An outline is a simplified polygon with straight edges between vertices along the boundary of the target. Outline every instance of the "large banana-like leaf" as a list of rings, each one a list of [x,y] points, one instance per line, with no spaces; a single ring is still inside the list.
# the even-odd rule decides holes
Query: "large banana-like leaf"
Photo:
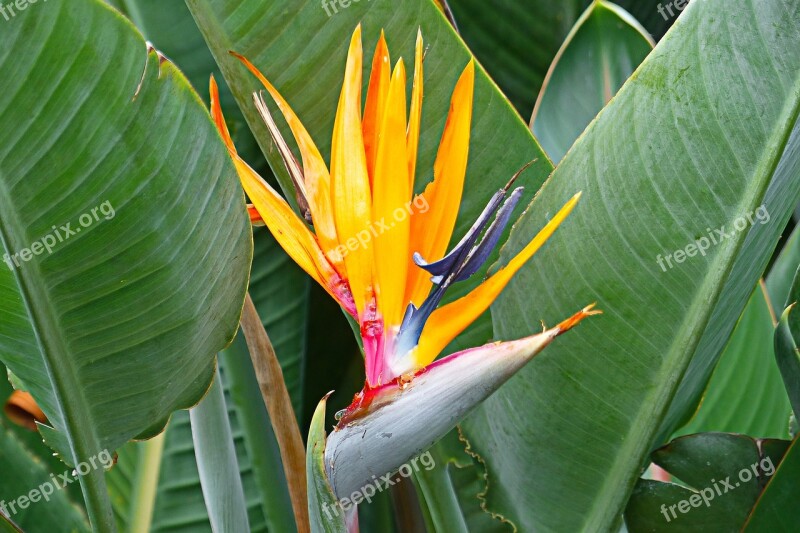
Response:
[[[774,363],[773,342],[773,328],[768,303],[760,286],[757,285],[711,377],[698,410],[689,423],[678,431],[676,436],[711,431],[733,432],[764,438],[788,438],[790,408],[777,367]]]
[[[306,348],[306,332],[308,325],[309,281],[276,243],[266,230],[257,231],[254,240],[255,246],[250,291],[264,324],[269,323],[271,339],[275,346],[295,409],[300,417],[303,411],[302,399],[305,382]],[[268,179],[274,179],[242,115],[185,3],[181,1],[165,3],[160,0],[124,0],[122,10],[153,44],[183,71],[205,103],[209,100],[208,84],[210,75],[214,74],[220,85],[220,100],[235,143],[240,153]],[[244,343],[236,343],[229,349],[236,351],[243,348]]]
[[[228,414],[233,433],[239,468],[246,497],[251,531],[291,532],[295,526],[278,448],[263,401],[243,336],[239,334],[231,345],[220,353],[219,361]],[[276,349],[294,403],[297,408],[302,400],[302,364],[305,346],[308,280],[280,249],[266,229],[256,229],[254,236],[255,249],[253,270],[250,282],[250,292]],[[168,428],[160,464],[162,470],[155,493],[149,497],[156,501],[151,522],[153,531],[211,531],[211,526],[203,497],[188,417],[180,413],[173,418]],[[141,510],[130,492],[146,465],[141,456],[148,444],[137,443],[121,455],[120,467],[108,474],[122,530],[130,527]]]
[[[449,0],[462,36],[472,51],[509,98],[523,117],[529,118],[546,73],[562,43],[585,8],[583,0],[495,0],[490,2],[483,0]]]
[[[614,527],[673,396],[677,399],[668,431],[702,391],[715,361],[798,200],[800,185],[791,173],[798,167],[797,144],[790,138],[800,106],[800,64],[796,53],[800,6],[780,0],[743,1],[735,10],[722,0],[691,3],[675,25],[572,148],[512,234],[503,256],[510,257],[575,190],[584,190],[583,202],[535,260],[521,271],[492,309],[498,337],[515,338],[540,328],[539,319],[553,322],[576,307],[595,300],[606,315],[566,337],[489,399],[463,427],[473,447],[486,462],[489,474],[489,507],[516,523],[521,530],[599,530]],[[708,233],[722,227],[730,236],[714,245]],[[754,216],[762,203],[770,217]],[[709,245],[701,256],[696,240]],[[675,392],[686,371],[685,388]]]
[[[22,533],[16,525],[8,518],[4,514],[0,513],[0,530],[4,533]]]
[[[223,147],[206,111],[180,72],[146,48],[144,40],[128,22],[98,0],[50,0],[21,13],[0,32],[0,91],[6,96],[0,107],[0,234],[11,268],[0,268],[0,297],[5,310],[0,326],[0,357],[37,400],[54,428],[41,427],[47,439],[73,464],[119,447],[133,437],[149,437],[161,431],[172,411],[194,405],[208,388],[213,372],[215,354],[233,338],[245,291],[252,247],[242,194]],[[81,479],[89,513],[98,529],[108,528],[113,519],[105,499],[104,472],[95,468]]]
[[[250,531],[292,532],[295,528],[277,445],[251,366],[244,339],[237,337],[236,341],[220,355],[220,363],[228,416],[233,432],[233,440],[247,505]],[[153,514],[147,521],[150,531],[159,532],[182,531],[213,531],[201,488],[201,481],[196,462],[197,458],[188,414],[182,412],[175,415],[168,426],[157,469],[158,481],[154,491],[147,496],[153,503]],[[146,459],[148,443],[131,443],[121,451],[119,463],[107,477],[121,530],[139,531],[132,527],[138,522],[142,504],[134,497],[145,469],[154,467]]]

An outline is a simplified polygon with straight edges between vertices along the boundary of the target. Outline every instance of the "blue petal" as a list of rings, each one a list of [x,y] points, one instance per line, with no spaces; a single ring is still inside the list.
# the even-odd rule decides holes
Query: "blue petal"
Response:
[[[523,187],[515,189],[499,210],[495,219],[485,233],[479,244],[472,249],[454,282],[462,281],[467,279],[480,269],[496,246],[505,228],[509,222],[511,216],[522,195]]]
[[[507,189],[501,189],[495,193],[481,214],[465,235],[453,249],[450,253],[440,260],[432,263],[427,263],[419,253],[414,253],[413,259],[416,264],[436,277],[443,277],[450,273],[453,269],[465,256],[470,251],[480,235],[500,206],[506,194]]]
[[[522,194],[523,188],[518,186],[506,200],[507,191],[513,180],[506,187],[495,193],[484,210],[470,229],[449,254],[442,259],[433,263],[427,263],[418,252],[414,254],[414,263],[434,275],[431,280],[434,284],[433,289],[418,310],[413,304],[409,304],[402,322],[395,346],[395,354],[403,355],[415,347],[418,342],[426,321],[439,305],[447,289],[454,283],[465,280],[477,272],[487,259],[497,244]],[[494,220],[489,224],[495,214]]]

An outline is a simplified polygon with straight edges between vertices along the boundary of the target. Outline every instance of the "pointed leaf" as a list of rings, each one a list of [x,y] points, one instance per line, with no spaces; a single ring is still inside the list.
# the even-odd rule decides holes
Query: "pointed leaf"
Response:
[[[800,491],[800,443],[800,438],[796,437],[786,453],[777,470],[760,496],[743,529],[746,533],[772,533],[778,531],[789,533],[796,530],[797,525],[800,521],[800,508],[797,504],[797,495]]]
[[[678,478],[682,484],[642,479],[638,483],[625,512],[626,527],[630,533],[696,531],[739,531],[764,488],[771,480],[789,445],[789,441],[758,441],[743,435],[720,433],[705,433],[681,437],[654,452],[652,457],[654,462]]]
[[[85,532],[90,530],[84,513],[70,498],[67,490],[57,489],[53,484],[51,475],[59,481],[62,474],[74,479],[70,474],[71,470],[62,464],[57,470],[52,470],[29,452],[21,441],[10,431],[0,425],[0,462],[3,474],[0,490],[0,531],[3,531],[3,514],[9,518],[24,531],[70,531]],[[42,496],[46,492],[50,493],[46,499]],[[23,501],[19,498],[24,498],[29,501]],[[31,492],[39,492],[38,496]],[[59,488],[64,482],[60,481]],[[16,532],[12,527],[11,531]]]
[[[565,39],[583,11],[595,0],[533,0],[521,2],[517,0],[450,0],[450,4],[464,40],[523,117],[530,117],[537,95],[548,69]],[[629,12],[647,28],[654,37],[660,38],[674,21],[676,17],[662,16],[658,10],[658,5],[670,3],[661,0],[621,0],[616,3]]]
[[[522,530],[557,529],[613,529],[651,447],[672,431],[703,391],[709,375],[800,196],[798,141],[792,134],[800,104],[800,68],[793,35],[800,30],[797,8],[779,0],[760,1],[733,11],[721,0],[690,3],[679,20],[570,151],[518,224],[501,256],[510,258],[574,190],[583,190],[582,203],[533,263],[522,269],[492,309],[498,338],[514,338],[538,326],[540,320],[553,321],[578,302],[595,301],[607,314],[566,337],[483,405],[464,425],[466,436],[486,462],[489,474],[489,508],[511,520]],[[731,235],[714,246],[708,234],[721,227]],[[696,240],[709,244],[701,255]]]
[[[580,134],[591,121],[609,101],[652,49],[654,44],[644,28],[625,10],[613,3],[600,0],[592,3],[579,19],[564,42],[549,69],[538,97],[530,121],[532,130],[553,162],[557,164]]]
[[[327,401],[327,396],[320,401],[314,414],[308,436],[307,455],[307,472],[308,480],[309,512],[312,532],[343,533],[348,531],[344,516],[345,512],[340,505],[328,481],[325,463],[326,436],[325,427],[325,417]]]
[[[796,420],[800,418],[800,351],[795,344],[789,322],[793,306],[785,310],[775,331],[774,344],[777,362]]]
[[[219,360],[226,399],[227,410],[236,446],[238,464],[247,502],[251,531],[292,532],[295,527],[279,452],[243,336],[239,333],[231,346],[220,353]],[[194,530],[212,531],[202,492],[192,437],[187,413],[177,413],[167,430],[161,467],[163,472],[159,479],[152,522],[154,531],[165,531],[175,528],[190,528]],[[300,368],[296,348],[303,345],[302,328],[293,323],[293,317],[304,317],[305,311],[296,314],[291,305],[284,306],[284,313],[279,309],[281,301],[293,301],[291,278],[287,278],[288,258],[264,253],[276,250],[277,244],[261,229],[256,231],[256,256],[263,260],[256,262],[250,287],[262,316],[274,335],[276,348],[288,356],[282,361],[285,374],[300,376],[291,372]],[[140,513],[139,507],[130,495],[147,464],[141,457],[150,442],[129,444],[121,454],[118,466],[108,475],[122,530],[130,526],[131,515]],[[278,285],[273,271],[282,265],[285,283]],[[298,399],[302,390],[296,386]],[[300,270],[292,265],[297,274]],[[289,378],[290,385],[296,382]]]
[[[250,530],[244,492],[229,417],[218,370],[211,388],[201,403],[190,411],[190,417],[197,464],[205,501],[213,531],[234,531],[249,532]]]
[[[131,438],[152,436],[162,429],[172,411],[194,405],[209,386],[215,353],[232,340],[246,283],[251,247],[243,197],[207,112],[178,69],[146,48],[144,39],[122,17],[98,0],[55,0],[28,10],[0,33],[1,92],[9,96],[0,107],[0,190],[0,230],[5,252],[21,259],[0,274],[0,300],[11,303],[10,320],[0,320],[0,357],[32,393],[56,430],[44,432],[72,465],[118,447]],[[95,528],[106,529],[112,520],[102,473],[95,470],[80,479]]]

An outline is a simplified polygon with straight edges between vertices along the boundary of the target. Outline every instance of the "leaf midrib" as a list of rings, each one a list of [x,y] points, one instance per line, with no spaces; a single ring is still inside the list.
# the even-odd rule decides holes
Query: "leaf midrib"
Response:
[[[12,270],[24,306],[29,318],[43,364],[47,373],[55,400],[54,407],[61,418],[73,457],[65,458],[76,463],[102,453],[86,398],[80,386],[67,343],[61,335],[53,304],[43,283],[38,261],[29,261],[23,266]],[[17,233],[22,226],[4,178],[0,175],[0,240],[8,254],[14,253],[10,246],[12,231],[23,243],[26,237],[24,231]],[[81,484],[88,506],[94,498],[89,495],[91,491],[103,499],[106,492],[103,470],[91,469],[88,475],[81,477]],[[113,515],[107,517],[107,524],[113,524]],[[92,524],[97,528],[101,528],[103,524]],[[109,504],[104,511],[110,511]]]

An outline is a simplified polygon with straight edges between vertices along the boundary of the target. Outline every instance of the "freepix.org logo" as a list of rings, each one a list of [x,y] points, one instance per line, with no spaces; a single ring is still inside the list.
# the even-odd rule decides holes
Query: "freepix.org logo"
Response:
[[[0,14],[4,17],[5,21],[10,21],[19,13],[25,10],[32,5],[40,2],[45,3],[49,0],[17,0],[5,4],[0,0]]]
[[[116,214],[115,209],[108,200],[80,216],[74,227],[72,221],[60,226],[52,225],[52,231],[34,242],[28,247],[24,248],[13,254],[7,253],[3,255],[3,260],[10,269],[20,268],[23,264],[31,260],[34,256],[38,256],[46,252],[49,256],[58,245],[81,232],[82,229],[88,228],[101,220],[101,215],[104,220],[112,220]]]
[[[60,475],[50,474],[50,480],[9,502],[0,501],[0,512],[9,518],[35,504],[43,500],[48,503],[52,495],[58,490],[62,490],[67,486],[93,471],[102,468],[106,470],[110,469],[114,463],[114,458],[107,449],[92,457],[88,461],[77,464],[74,471],[66,471]]]

